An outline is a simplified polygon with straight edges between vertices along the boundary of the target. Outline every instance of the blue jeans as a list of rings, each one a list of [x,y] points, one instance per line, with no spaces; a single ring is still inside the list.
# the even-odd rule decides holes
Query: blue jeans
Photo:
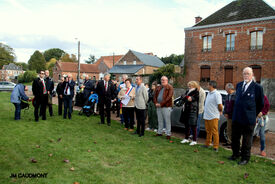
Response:
[[[261,150],[262,152],[265,148],[265,131],[266,123],[266,119],[262,120],[264,121],[264,126],[260,126],[262,119],[263,118],[260,118],[258,123],[259,123],[260,128],[259,132],[260,138]]]
[[[15,120],[20,120],[21,118],[20,119],[21,108],[20,103],[13,103],[15,107]]]

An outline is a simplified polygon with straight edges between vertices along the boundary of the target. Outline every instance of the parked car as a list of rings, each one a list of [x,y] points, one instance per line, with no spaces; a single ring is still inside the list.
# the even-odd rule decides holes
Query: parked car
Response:
[[[12,82],[4,81],[0,81],[0,91],[12,91],[16,84]]]
[[[174,105],[173,109],[171,113],[171,126],[174,127],[178,127],[185,128],[184,124],[180,122],[180,118],[182,109],[181,101],[181,97],[179,97],[174,100]],[[221,115],[220,117],[218,126],[221,140],[226,141],[227,139],[227,133],[226,135],[227,127],[227,120],[224,115]],[[227,93],[225,90],[217,90],[221,93],[222,97],[222,103],[224,104]],[[200,123],[200,130],[205,131],[205,123],[203,119],[202,119]],[[209,91],[207,90],[205,90],[206,94],[207,95]]]

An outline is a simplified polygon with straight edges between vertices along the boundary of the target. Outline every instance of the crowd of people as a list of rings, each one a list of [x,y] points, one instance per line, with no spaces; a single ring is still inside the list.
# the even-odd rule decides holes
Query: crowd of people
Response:
[[[223,107],[221,94],[217,90],[217,81],[210,81],[207,87],[209,91],[207,95],[204,89],[195,81],[187,82],[188,89],[180,98],[182,102],[182,109],[180,118],[180,122],[184,124],[185,128],[185,138],[180,142],[184,144],[188,143],[191,146],[196,145],[200,129],[200,123],[204,118],[205,122],[206,138],[205,144],[201,146],[208,149],[213,143],[213,150],[218,153],[219,143],[219,133],[218,122],[222,113],[227,119],[227,138],[226,146],[231,146],[233,154],[229,159],[236,160],[241,157],[239,164],[244,165],[249,162],[254,128],[258,123],[261,142],[261,155],[266,157],[265,148],[265,137],[264,132],[266,123],[268,118],[269,104],[267,97],[264,95],[262,86],[253,80],[253,69],[247,66],[243,71],[243,81],[237,84],[236,91],[232,83],[226,85],[227,96]],[[79,87],[80,91],[83,95],[84,101],[88,99],[91,94],[98,94],[98,106],[100,118],[99,124],[105,124],[105,117],[107,120],[107,125],[111,126],[111,106],[121,120],[125,130],[132,132],[140,137],[145,136],[145,124],[147,118],[148,120],[148,128],[153,130],[157,129],[155,136],[161,136],[165,133],[167,140],[171,139],[171,115],[173,104],[174,88],[169,84],[167,76],[162,76],[160,85],[153,81],[150,90],[147,84],[144,85],[142,76],[137,76],[134,84],[131,78],[124,74],[121,83],[110,80],[110,74],[105,74],[103,80],[95,81],[90,80],[88,75]],[[52,106],[52,97],[54,94],[54,85],[52,80],[49,76],[49,71],[41,71],[38,78],[34,80],[32,85],[34,110],[35,121],[39,122],[39,117],[42,116],[42,120],[46,120],[46,108],[48,105],[50,117],[53,115]],[[62,107],[64,107],[63,118],[72,119],[72,103],[75,93],[75,83],[70,73],[67,76],[61,79],[56,88],[58,100],[58,115],[62,115]],[[27,100],[31,100],[25,94],[26,86],[19,84],[14,89],[11,96],[11,101],[15,107],[15,120],[20,120],[20,99]],[[137,122],[136,131],[134,131],[135,117]]]

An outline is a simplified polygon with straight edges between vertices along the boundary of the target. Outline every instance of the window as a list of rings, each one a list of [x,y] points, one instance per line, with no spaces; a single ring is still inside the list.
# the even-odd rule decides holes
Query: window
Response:
[[[136,65],[136,61],[133,61],[133,65]]]
[[[199,81],[204,82],[209,82],[210,80],[210,66],[201,66],[201,80]]]
[[[203,39],[203,50],[201,51],[206,52],[207,52],[211,51],[212,45],[212,36],[204,36]]]
[[[231,51],[235,50],[235,34],[227,34],[226,37],[226,51]]]
[[[260,84],[261,82],[261,66],[257,65],[254,65],[250,66],[253,70],[254,77],[256,81],[256,82]]]
[[[127,63],[127,61],[124,61],[123,64],[126,65]]]
[[[261,50],[263,45],[263,31],[253,31],[255,32],[251,32],[251,40],[250,49],[253,50]]]

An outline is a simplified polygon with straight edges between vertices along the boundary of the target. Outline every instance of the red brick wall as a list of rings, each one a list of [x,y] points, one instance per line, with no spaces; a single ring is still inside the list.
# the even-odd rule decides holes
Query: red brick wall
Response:
[[[235,85],[240,81],[242,81],[242,68],[253,65],[257,65],[261,66],[261,78],[275,78],[275,21],[269,20],[270,21],[255,22],[235,25],[231,25],[220,27],[208,28],[193,30],[185,30],[185,59],[186,75],[185,82],[192,80],[200,81],[201,73],[200,67],[203,65],[207,65],[211,67],[210,74],[210,80],[217,80],[219,90],[224,88],[224,66],[233,66],[233,84]],[[263,49],[251,51],[250,48],[250,43],[251,35],[247,33],[256,29],[264,29],[263,40]],[[229,31],[238,33],[235,37],[235,51],[225,51],[226,43],[226,35]],[[212,34],[212,50],[209,52],[202,52],[203,44],[202,36],[206,34]]]

